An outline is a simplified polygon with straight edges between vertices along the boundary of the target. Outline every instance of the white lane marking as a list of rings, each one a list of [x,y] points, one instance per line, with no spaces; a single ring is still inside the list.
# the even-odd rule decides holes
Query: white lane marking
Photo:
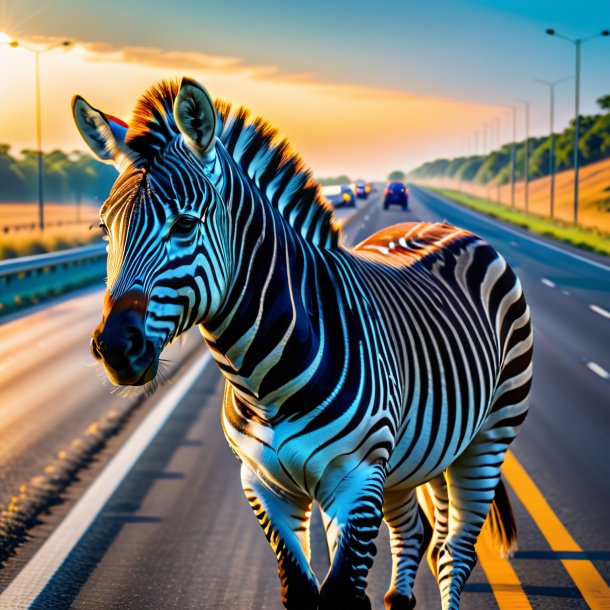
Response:
[[[603,308],[594,304],[589,304],[589,308],[596,313],[608,319],[610,319],[610,312],[609,312]]]
[[[543,284],[551,288],[555,288],[556,286],[556,284],[550,280],[546,278],[542,278],[541,281]]]
[[[72,550],[87,531],[97,516],[176,408],[211,360],[210,354],[207,352],[195,362],[166,395],[148,415],[85,493],[53,533],[0,596],[0,609],[29,608],[34,602],[60,568]]]
[[[447,202],[455,207],[459,210],[476,218],[485,221],[493,226],[495,224],[501,226],[502,229],[519,237],[530,241],[565,255],[599,268],[610,273],[610,266],[592,260],[562,248],[537,239],[524,233],[521,233],[505,225],[505,223],[494,222],[480,213],[473,212],[443,196],[421,189],[427,194]]]
[[[605,369],[598,364],[593,361],[586,362],[586,365],[589,369],[603,379],[610,379],[610,374]]]
[[[570,292],[566,290],[562,290],[562,294],[567,295],[565,296],[570,296],[571,293]]]

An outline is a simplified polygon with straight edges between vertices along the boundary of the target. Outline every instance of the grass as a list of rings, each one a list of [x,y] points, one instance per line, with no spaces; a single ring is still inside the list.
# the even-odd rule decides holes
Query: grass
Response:
[[[23,230],[6,234],[0,234],[0,260],[45,253],[86,245],[100,241],[101,237],[101,232],[97,226],[92,229],[84,225],[70,225],[45,229],[42,233],[38,230]]]
[[[593,229],[572,226],[560,221],[535,215],[481,198],[472,196],[449,189],[425,186],[425,188],[457,203],[487,215],[510,223],[528,230],[534,233],[555,239],[583,249],[604,255],[610,256],[610,235]]]
[[[45,220],[47,225],[43,233],[35,228],[21,228],[17,231],[14,226],[38,225],[38,205],[34,203],[22,203],[0,202],[0,260],[45,253],[86,245],[100,240],[101,234],[98,228],[98,207],[83,204],[80,211],[80,223],[75,223],[77,216],[77,209],[75,205],[49,203],[45,204]],[[7,232],[3,231],[5,227],[11,228]],[[94,229],[89,228],[94,224]]]

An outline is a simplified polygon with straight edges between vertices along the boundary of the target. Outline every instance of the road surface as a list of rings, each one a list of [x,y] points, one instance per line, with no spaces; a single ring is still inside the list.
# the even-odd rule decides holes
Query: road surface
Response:
[[[515,445],[507,477],[520,532],[520,549],[515,556],[487,573],[479,565],[468,582],[462,606],[465,610],[502,607],[556,609],[610,607],[610,528],[607,517],[610,498],[610,378],[610,270],[603,264],[547,245],[412,187],[410,211],[382,211],[378,193],[344,225],[345,243],[353,245],[380,228],[397,222],[444,219],[478,233],[496,247],[519,273],[533,314],[535,330],[535,369],[531,413]],[[207,366],[161,430],[36,600],[33,608],[132,608],[281,609],[274,558],[244,498],[239,484],[239,468],[222,435],[219,419],[222,381],[213,364]],[[95,372],[85,366],[88,334],[96,322],[101,295],[88,293],[0,327],[0,454],[3,482],[0,493],[7,495],[41,470],[51,457],[91,422],[111,408],[116,399],[95,377],[95,390],[88,389]],[[22,546],[0,574],[0,584],[5,588],[34,554],[141,420],[168,391],[166,387],[142,404],[127,428],[69,490],[66,503],[54,508],[41,525],[30,530],[31,542]],[[383,529],[378,540],[378,554],[370,579],[369,592],[375,608],[382,608],[390,571],[387,534]],[[421,567],[415,589],[420,608],[440,608],[436,586],[425,565]],[[313,541],[314,568],[322,579],[325,568],[324,546],[318,515],[314,513]],[[200,340],[195,335],[173,358],[180,361],[198,358]],[[18,598],[5,596],[0,596],[0,609]],[[5,351],[6,328],[10,330],[11,347]]]

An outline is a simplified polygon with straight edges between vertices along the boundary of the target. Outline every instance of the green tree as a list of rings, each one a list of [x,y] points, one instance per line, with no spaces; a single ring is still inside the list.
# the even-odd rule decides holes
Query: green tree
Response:
[[[350,178],[346,175],[341,175],[334,177],[324,177],[317,180],[321,186],[332,186],[339,185],[348,184],[352,182]]]
[[[388,174],[387,179],[389,181],[404,181],[406,178],[406,173],[400,170],[394,170]]]
[[[91,193],[95,183],[98,178],[98,174],[90,156],[82,153],[74,152],[65,170],[68,185],[74,197],[77,204],[77,221],[81,220],[81,205],[83,198]]]
[[[610,112],[610,95],[604,95],[597,99],[597,103],[601,109]]]

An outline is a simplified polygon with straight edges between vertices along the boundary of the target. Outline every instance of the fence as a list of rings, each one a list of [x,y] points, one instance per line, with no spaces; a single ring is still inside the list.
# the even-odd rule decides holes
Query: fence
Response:
[[[5,313],[46,297],[59,294],[96,281],[102,282],[106,271],[106,244],[89,246],[51,253],[0,261],[0,313]]]
[[[26,230],[30,231],[38,229],[39,225],[38,221],[34,221],[32,222],[8,225],[0,225],[0,233],[7,234]],[[79,220],[61,220],[57,221],[45,221],[45,228],[79,225],[90,225],[90,222]]]

